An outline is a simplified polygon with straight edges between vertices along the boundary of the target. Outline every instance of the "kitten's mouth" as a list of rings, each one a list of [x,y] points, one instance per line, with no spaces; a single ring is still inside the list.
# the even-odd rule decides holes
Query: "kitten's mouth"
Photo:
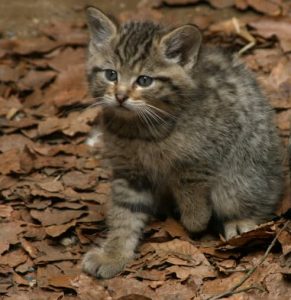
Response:
[[[123,105],[124,104],[120,104],[116,106],[118,107],[116,108],[129,111],[130,109]]]
[[[125,105],[121,103],[122,104],[118,104],[114,107],[119,111],[130,112],[132,112],[132,109],[131,109]]]

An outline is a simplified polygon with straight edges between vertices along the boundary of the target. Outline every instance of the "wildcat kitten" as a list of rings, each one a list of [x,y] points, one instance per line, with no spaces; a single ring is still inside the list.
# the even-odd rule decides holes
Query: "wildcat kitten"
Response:
[[[200,232],[206,229],[210,220],[214,216],[224,224],[224,234],[227,239],[246,231],[271,217],[278,203],[282,188],[282,174],[279,141],[272,119],[273,113],[249,71],[233,57],[217,49],[208,48],[201,45],[201,34],[194,25],[186,25],[170,30],[149,22],[131,22],[118,26],[96,8],[90,7],[87,11],[88,23],[91,37],[87,65],[88,78],[91,91],[96,103],[102,107],[102,118],[101,122],[106,157],[110,157],[113,170],[112,196],[107,219],[110,233],[103,245],[88,252],[83,259],[83,269],[88,273],[101,278],[109,278],[120,272],[133,257],[136,246],[149,217],[160,210],[159,199],[166,195],[174,199],[180,214],[181,223],[191,232]]]

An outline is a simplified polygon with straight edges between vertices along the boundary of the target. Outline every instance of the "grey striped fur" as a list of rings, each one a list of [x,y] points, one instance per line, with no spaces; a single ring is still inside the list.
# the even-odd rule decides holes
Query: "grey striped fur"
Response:
[[[103,245],[88,252],[83,259],[83,269],[92,275],[103,278],[112,277],[123,269],[127,262],[134,258],[134,253],[144,227],[152,215],[165,211],[174,204],[179,212],[181,223],[191,232],[197,233],[205,230],[213,217],[224,224],[226,239],[248,230],[270,218],[277,207],[282,190],[282,171],[279,139],[273,121],[273,111],[259,89],[253,76],[241,62],[228,53],[201,45],[201,35],[196,27],[187,25],[174,29],[168,29],[149,22],[132,22],[119,26],[97,9],[89,8],[87,13],[91,39],[88,52],[87,71],[90,88],[97,105],[102,106],[102,127],[104,146],[104,156],[110,158],[114,176],[111,202],[108,209],[109,234]],[[141,74],[155,78],[149,87],[139,87],[136,80]],[[104,69],[111,69],[117,71],[118,81],[112,82],[106,78]],[[126,95],[127,100],[120,106],[116,94]]]

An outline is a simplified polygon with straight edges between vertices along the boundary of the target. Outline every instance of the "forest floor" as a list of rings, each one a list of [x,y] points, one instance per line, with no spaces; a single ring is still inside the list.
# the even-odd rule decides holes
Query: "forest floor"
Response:
[[[232,299],[291,299],[291,228],[290,213],[282,214],[290,208],[290,180],[286,147],[290,130],[291,110],[291,2],[281,0],[149,0],[133,1],[25,0],[1,0],[0,7],[0,223],[0,299],[27,300],[72,300],[79,299],[162,300],[221,299],[228,296]],[[123,21],[130,19],[149,19],[170,24],[194,23],[202,29],[206,43],[222,46],[241,54],[241,58],[256,75],[276,112],[276,123],[285,147],[285,193],[276,219],[249,232],[225,242],[217,237],[206,236],[194,241],[179,223],[171,219],[153,222],[146,227],[144,239],[138,249],[138,258],[126,267],[125,271],[114,278],[106,280],[98,280],[82,273],[80,269],[80,260],[84,253],[106,235],[105,212],[110,190],[111,175],[100,157],[101,143],[92,148],[84,143],[98,117],[98,108],[82,109],[90,100],[85,79],[84,63],[88,35],[84,15],[84,7],[88,4],[93,4]]]

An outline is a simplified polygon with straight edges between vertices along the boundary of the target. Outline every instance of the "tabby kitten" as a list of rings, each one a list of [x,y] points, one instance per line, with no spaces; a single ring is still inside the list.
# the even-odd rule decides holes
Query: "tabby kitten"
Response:
[[[201,34],[194,25],[186,25],[170,30],[149,22],[131,22],[118,26],[98,9],[91,7],[86,11],[91,38],[87,66],[88,77],[91,91],[96,103],[102,107],[102,129],[105,153],[111,160],[113,170],[112,197],[107,218],[109,229],[108,237],[100,248],[95,248],[86,254],[83,261],[83,270],[97,277],[108,278],[120,272],[129,261],[134,258],[134,252],[145,225],[151,216],[167,208],[167,202],[159,205],[162,198],[169,202],[173,198],[179,212],[181,222],[189,232],[197,233],[205,230],[214,217],[224,225],[224,234],[227,239],[246,231],[270,218],[278,203],[282,188],[282,174],[279,141],[272,119],[273,112],[258,87],[254,78],[237,59],[219,50],[205,47],[201,44]]]

